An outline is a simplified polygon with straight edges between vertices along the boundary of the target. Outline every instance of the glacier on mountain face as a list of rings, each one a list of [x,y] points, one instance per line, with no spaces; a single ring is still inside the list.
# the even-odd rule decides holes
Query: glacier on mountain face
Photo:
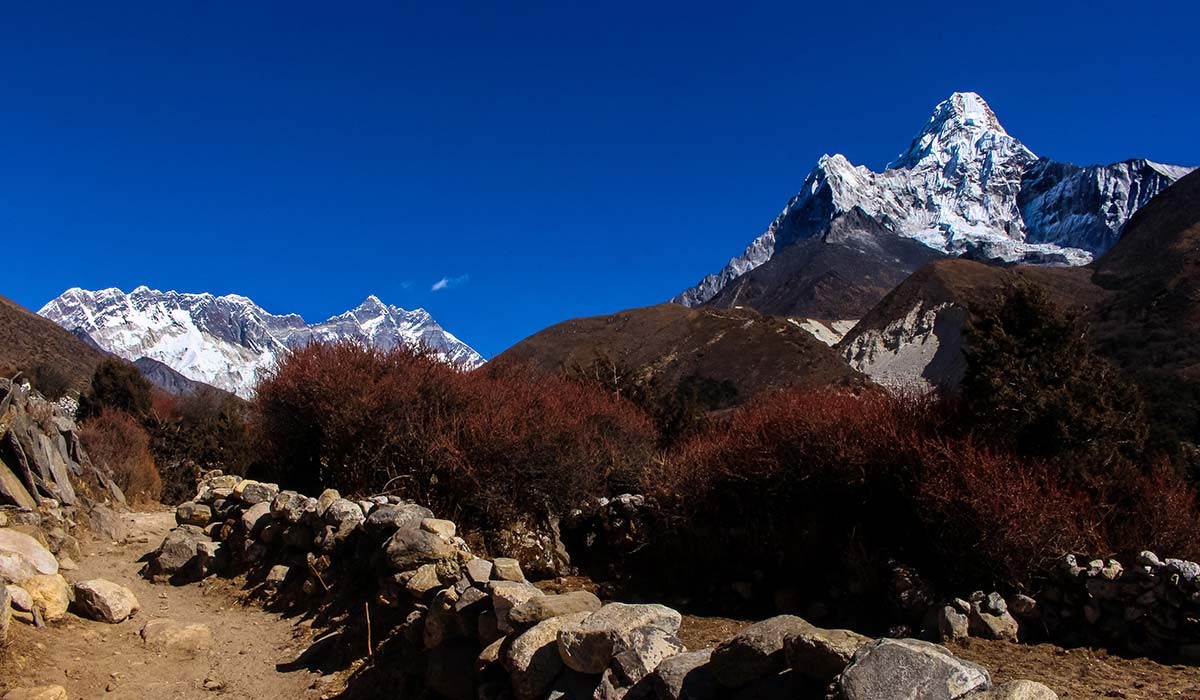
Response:
[[[1105,166],[1078,166],[1040,158],[1007,132],[984,100],[976,93],[962,92],[941,103],[906,151],[879,173],[852,164],[842,155],[823,156],[770,227],[724,268],[674,298],[673,302],[695,307],[712,299],[732,280],[766,263],[778,250],[821,233],[835,217],[858,207],[898,236],[911,238],[942,252],[998,261],[1070,265],[1086,264],[1112,246],[1128,218],[1149,199],[1193,169],[1138,159]]]
[[[313,342],[351,340],[382,348],[423,345],[445,361],[468,370],[483,365],[484,359],[474,350],[439,325],[423,308],[410,311],[385,304],[373,295],[356,308],[317,324],[308,324],[297,314],[273,315],[243,296],[163,292],[142,286],[127,294],[116,288],[94,291],[72,288],[45,305],[38,313],[71,331],[88,336],[100,348],[131,361],[146,357],[163,363],[190,379],[203,382],[248,398],[265,370],[269,369],[287,349]]]

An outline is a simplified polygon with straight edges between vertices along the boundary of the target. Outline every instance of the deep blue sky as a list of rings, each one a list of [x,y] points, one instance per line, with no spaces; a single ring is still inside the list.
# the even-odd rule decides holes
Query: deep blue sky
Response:
[[[293,311],[315,321],[350,308],[372,293],[403,307],[425,306],[448,328],[489,356],[552,322],[662,301],[716,269],[766,227],[823,152],[879,168],[907,146],[935,104],[956,90],[976,90],[989,101],[1008,130],[1039,154],[1084,164],[1138,157],[1200,165],[1200,52],[1196,51],[1197,2],[1068,2],[980,3],[721,3],[649,7],[647,3],[504,3],[228,2],[60,3],[41,0],[0,7],[0,231],[7,256],[1,292],[34,309],[70,286],[172,289],[246,294],[274,313]],[[441,277],[462,281],[431,292]]]

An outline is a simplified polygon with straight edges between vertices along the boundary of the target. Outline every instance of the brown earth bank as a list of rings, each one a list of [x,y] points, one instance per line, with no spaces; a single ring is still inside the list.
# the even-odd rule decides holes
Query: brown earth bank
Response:
[[[0,698],[8,689],[55,684],[66,688],[69,698],[105,698],[146,700],[226,697],[268,699],[335,697],[344,690],[339,676],[325,676],[303,669],[286,671],[311,644],[316,633],[308,620],[285,618],[245,602],[244,581],[213,578],[185,586],[152,585],[137,574],[142,556],[154,548],[175,522],[171,511],[125,515],[132,535],[121,543],[86,541],[78,570],[66,573],[73,582],[102,577],[131,589],[143,607],[135,617],[117,626],[94,622],[71,615],[40,630],[18,625],[0,663]],[[972,639],[949,646],[954,654],[987,667],[996,683],[1018,678],[1041,681],[1066,699],[1104,698],[1200,700],[1200,667],[1162,665],[1149,660],[1123,658],[1092,649],[1063,649],[1049,644],[1028,645]],[[160,618],[208,625],[212,634],[212,648],[198,653],[160,652],[147,648],[139,633],[147,621]],[[678,637],[691,649],[710,648],[751,623],[744,620],[686,615]],[[356,697],[394,697],[394,688],[357,688]],[[590,587],[586,579],[577,579],[566,588]]]
[[[152,585],[138,574],[141,556],[154,549],[175,523],[172,510],[124,515],[132,535],[121,543],[92,541],[83,543],[85,553],[76,570],[63,574],[72,582],[104,577],[133,591],[143,608],[131,619],[114,626],[70,615],[40,630],[14,623],[9,645],[0,656],[0,698],[10,689],[50,685],[63,686],[72,700],[104,697],[119,700],[193,699],[223,697],[277,700],[320,697],[338,692],[333,677],[322,677],[306,670],[281,671],[275,666],[292,662],[310,645],[314,632],[307,621],[283,618],[242,602],[240,581],[213,578],[187,586]],[[159,652],[147,647],[139,633],[148,620],[166,618],[185,624],[202,623],[211,629],[212,649],[196,652],[181,651]]]

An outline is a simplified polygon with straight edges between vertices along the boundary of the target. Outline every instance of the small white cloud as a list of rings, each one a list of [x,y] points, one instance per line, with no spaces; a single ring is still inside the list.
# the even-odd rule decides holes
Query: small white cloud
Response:
[[[430,291],[435,292],[464,284],[469,281],[469,275],[465,274],[460,276],[451,278],[443,277],[431,286]]]

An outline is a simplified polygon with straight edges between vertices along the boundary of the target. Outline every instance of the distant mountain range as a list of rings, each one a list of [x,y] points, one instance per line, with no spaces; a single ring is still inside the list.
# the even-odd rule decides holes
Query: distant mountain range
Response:
[[[1113,246],[1131,215],[1153,197],[1193,169],[1138,159],[1102,166],[1078,166],[1040,158],[1003,128],[990,106],[976,93],[962,92],[942,101],[908,148],[881,173],[851,164],[843,155],[823,156],[770,227],[724,268],[673,299],[683,305],[745,306],[770,314],[830,320],[860,318],[893,287],[924,264],[941,257],[958,256],[986,262],[1084,265]]]
[[[447,362],[472,370],[485,362],[477,352],[440,326],[425,309],[408,310],[385,304],[373,295],[356,308],[313,325],[295,314],[272,315],[244,296],[234,295],[190,294],[139,287],[127,294],[116,288],[94,291],[72,288],[45,305],[38,313],[106,351],[131,361],[139,361],[143,371],[156,371],[152,360],[194,381],[202,382],[248,398],[264,371],[273,365],[287,349],[318,341],[352,340],[387,349],[397,346],[426,347]]]

